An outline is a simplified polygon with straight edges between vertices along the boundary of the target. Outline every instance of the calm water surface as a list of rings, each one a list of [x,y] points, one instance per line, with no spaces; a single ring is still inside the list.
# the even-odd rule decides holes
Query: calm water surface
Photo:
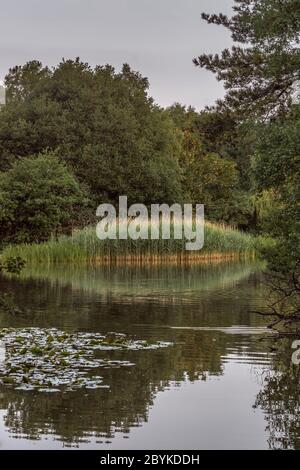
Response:
[[[0,309],[0,326],[58,328],[68,331],[101,332],[118,332],[128,334],[131,338],[173,342],[171,346],[162,349],[134,351],[105,351],[105,356],[113,359],[128,360],[136,365],[130,367],[101,369],[103,380],[109,388],[94,390],[80,390],[62,393],[44,393],[16,390],[10,386],[0,386],[0,449],[55,449],[66,448],[119,449],[237,449],[300,448],[299,403],[299,369],[290,366],[291,346],[289,341],[274,342],[264,325],[263,319],[249,312],[264,305],[266,293],[261,280],[260,265],[232,263],[226,264],[185,267],[108,267],[84,268],[26,269],[20,277],[1,277],[0,289],[9,292],[13,302],[26,312],[13,315]]]

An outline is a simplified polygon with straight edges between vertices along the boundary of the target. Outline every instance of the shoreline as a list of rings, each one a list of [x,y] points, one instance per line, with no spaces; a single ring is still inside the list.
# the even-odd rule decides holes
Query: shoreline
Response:
[[[127,255],[115,255],[111,256],[103,255],[87,261],[88,263],[96,265],[110,265],[108,264],[121,265],[131,264],[142,265],[149,264],[153,265],[196,264],[217,263],[221,263],[225,261],[231,261],[243,259],[254,259],[257,257],[255,253],[247,253],[231,252],[223,253],[211,252],[213,253],[193,254],[182,253],[178,254],[161,254],[157,255],[147,254],[135,255],[137,254]]]
[[[32,259],[26,260],[26,266],[30,267],[43,265],[52,266],[80,266],[84,265],[89,266],[124,266],[129,265],[144,266],[148,265],[155,266],[193,265],[210,264],[216,264],[233,261],[251,261],[259,258],[258,253],[254,251],[250,252],[239,252],[229,251],[231,252],[192,253],[151,254],[152,253],[142,254],[110,255],[106,254],[96,256],[64,259],[52,259],[46,258],[42,260]]]
[[[63,235],[56,239],[52,238],[42,243],[11,245],[7,246],[1,254],[4,259],[11,257],[19,257],[25,261],[27,265],[56,264],[93,264],[97,265],[106,264],[135,264],[139,265],[148,264],[192,264],[243,259],[254,259],[259,256],[261,246],[265,244],[267,240],[237,230],[233,228],[211,223],[205,223],[205,243],[203,249],[191,251],[185,250],[185,240],[164,239],[154,240],[98,240],[93,226],[73,232],[71,236]]]

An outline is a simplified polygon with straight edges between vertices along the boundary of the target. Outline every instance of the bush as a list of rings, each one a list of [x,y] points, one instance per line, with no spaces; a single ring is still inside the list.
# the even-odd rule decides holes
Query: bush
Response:
[[[66,229],[76,222],[82,209],[87,203],[86,195],[73,175],[54,153],[45,153],[37,156],[24,158],[15,162],[10,170],[5,173],[0,174],[0,236],[3,242],[40,242],[46,240],[53,234],[61,231],[62,226]]]

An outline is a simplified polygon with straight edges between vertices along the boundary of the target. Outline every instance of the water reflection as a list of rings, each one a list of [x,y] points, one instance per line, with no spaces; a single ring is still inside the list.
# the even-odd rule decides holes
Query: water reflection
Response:
[[[292,364],[291,359],[291,345],[292,341],[289,339],[282,339],[277,341],[275,346],[276,352],[273,356],[272,369],[265,372],[264,377],[263,388],[258,394],[255,406],[263,409],[266,415],[267,429],[269,433],[268,443],[271,449],[280,449],[284,450],[289,449],[300,449],[300,423],[299,419],[300,413],[300,367]]]
[[[274,429],[281,429],[282,436],[290,436],[286,421],[278,418],[288,412],[297,423],[297,417],[293,409],[286,406],[293,395],[293,378],[284,390],[285,377],[277,395],[271,389],[274,384],[271,379],[277,354],[270,346],[272,341],[267,333],[262,319],[252,315],[249,311],[263,306],[265,292],[261,282],[258,264],[231,263],[222,265],[178,267],[167,268],[107,267],[24,271],[21,280],[13,276],[1,279],[1,288],[11,291],[16,304],[28,312],[12,316],[7,311],[0,312],[1,326],[23,327],[27,326],[54,327],[70,330],[107,332],[114,331],[128,334],[135,338],[174,342],[173,347],[154,351],[112,351],[104,353],[109,359],[128,360],[136,365],[131,369],[103,369],[101,373],[111,389],[76,391],[52,395],[18,391],[8,387],[0,387],[0,407],[3,412],[3,422],[0,426],[0,441],[3,448],[29,447],[52,448],[63,445],[120,448],[256,448],[275,447]],[[299,431],[295,423],[293,427],[293,438],[288,445],[296,447]],[[277,415],[272,407],[279,398]]]

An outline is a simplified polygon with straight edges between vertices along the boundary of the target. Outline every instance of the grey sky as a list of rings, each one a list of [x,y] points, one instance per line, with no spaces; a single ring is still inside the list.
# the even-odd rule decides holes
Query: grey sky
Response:
[[[165,106],[177,101],[200,108],[211,103],[223,94],[222,85],[216,81],[212,74],[195,67],[192,62],[193,58],[203,52],[216,52],[231,44],[230,36],[224,28],[205,24],[201,19],[201,12],[231,12],[232,0],[8,0],[0,0],[0,59],[0,78],[4,77],[10,67],[36,58],[49,65],[55,65],[62,57],[71,58],[78,56],[92,65],[110,63],[118,69],[122,63],[127,62],[150,80],[150,92],[158,103]]]

